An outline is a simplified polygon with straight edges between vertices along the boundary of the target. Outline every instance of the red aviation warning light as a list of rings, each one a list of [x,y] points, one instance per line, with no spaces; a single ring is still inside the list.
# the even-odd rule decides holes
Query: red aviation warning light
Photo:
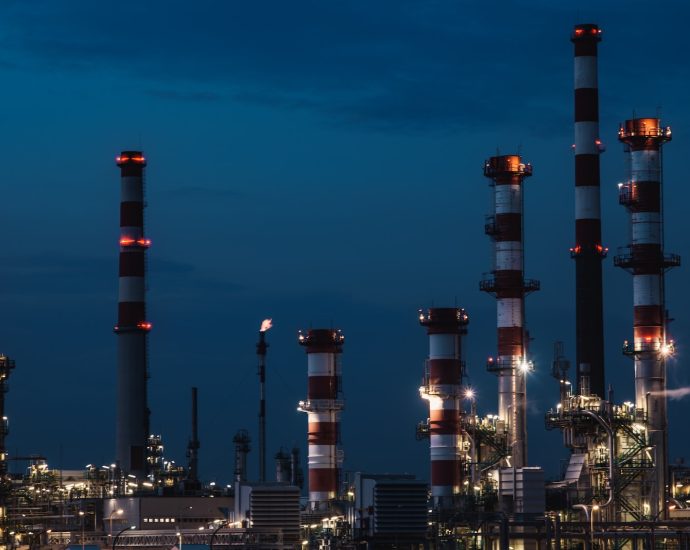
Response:
[[[138,239],[134,239],[130,237],[122,237],[119,242],[120,246],[126,247],[135,246],[146,248],[150,247],[152,240],[143,238]]]
[[[137,328],[138,328],[145,331],[150,331],[152,327],[152,323],[144,321],[137,323]]]
[[[116,157],[116,164],[119,166],[130,163],[133,164],[138,164],[144,166],[146,165],[146,160],[144,156],[140,153],[136,152],[123,152],[122,154]]]

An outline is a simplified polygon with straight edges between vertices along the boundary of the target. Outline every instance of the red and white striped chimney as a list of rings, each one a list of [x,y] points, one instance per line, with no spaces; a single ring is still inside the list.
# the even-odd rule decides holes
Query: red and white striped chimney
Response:
[[[298,410],[308,413],[308,462],[309,496],[310,505],[313,510],[327,510],[330,502],[338,497],[343,454],[340,448],[340,415],[343,408],[340,359],[344,337],[340,330],[326,329],[311,329],[305,334],[300,332],[298,342],[306,349],[308,365],[308,399],[299,403]]]
[[[145,290],[145,253],[150,244],[144,233],[144,168],[147,162],[140,151],[123,151],[116,160],[121,172],[119,287],[118,322],[115,331],[118,336],[118,360],[116,454],[118,464],[124,473],[142,477],[146,475],[146,461],[145,452],[149,430],[149,411],[147,401],[148,360],[147,353],[147,336],[151,326],[146,317]]]
[[[464,445],[466,441],[462,433],[460,423],[462,393],[462,379],[464,372],[462,357],[461,336],[467,333],[468,316],[462,308],[431,308],[425,313],[420,311],[419,318],[420,324],[426,328],[429,339],[429,357],[426,363],[424,384],[420,389],[420,395],[429,402],[429,422],[431,481],[431,490],[435,509],[451,509],[454,504],[454,497],[461,491],[466,467]]]
[[[602,270],[602,261],[608,251],[602,245],[600,211],[600,154],[603,149],[599,136],[597,49],[601,38],[601,31],[595,24],[581,24],[575,26],[571,39],[574,44],[574,71],[575,169],[575,231],[576,245],[570,250],[576,266],[576,353],[577,387],[580,394],[582,375],[588,376],[590,392],[603,398],[605,393]]]
[[[489,178],[494,189],[494,213],[487,220],[484,231],[494,240],[494,268],[491,277],[480,282],[480,289],[495,296],[497,301],[497,324],[498,358],[488,360],[487,369],[498,376],[498,417],[505,422],[508,433],[508,445],[511,452],[510,465],[520,469],[527,464],[526,393],[526,375],[532,369],[527,354],[527,335],[525,327],[524,300],[527,293],[540,289],[538,280],[524,280],[523,233],[523,179],[532,175],[532,165],[523,163],[519,155],[493,156],[485,162],[484,175]]]
[[[636,118],[625,122],[619,129],[619,140],[624,143],[630,158],[630,180],[619,185],[619,200],[631,213],[632,243],[623,254],[616,256],[614,264],[633,273],[634,339],[632,344],[626,342],[624,352],[634,358],[636,408],[645,412],[649,444],[654,447],[654,474],[649,482],[650,492],[639,508],[649,511],[648,516],[655,519],[666,517],[667,453],[667,416],[665,359],[673,350],[673,343],[667,339],[664,288],[664,272],[680,263],[680,257],[674,254],[665,254],[663,241],[662,174],[662,144],[671,139],[671,129],[662,127],[658,118]]]

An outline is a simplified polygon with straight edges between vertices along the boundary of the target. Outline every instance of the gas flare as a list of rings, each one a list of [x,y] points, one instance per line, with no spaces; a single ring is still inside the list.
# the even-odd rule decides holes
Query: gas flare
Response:
[[[262,321],[261,325],[260,332],[265,332],[271,328],[272,328],[272,319],[269,318]]]

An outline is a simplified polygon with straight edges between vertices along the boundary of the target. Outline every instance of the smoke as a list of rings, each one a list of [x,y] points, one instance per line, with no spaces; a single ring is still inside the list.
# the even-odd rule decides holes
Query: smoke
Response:
[[[265,332],[271,328],[272,328],[272,319],[269,318],[262,321],[260,332]]]
[[[689,395],[690,395],[690,387],[681,387],[683,388],[670,389],[670,390],[655,392],[651,392],[651,395],[660,396],[665,396],[669,398],[674,400],[681,399]]]

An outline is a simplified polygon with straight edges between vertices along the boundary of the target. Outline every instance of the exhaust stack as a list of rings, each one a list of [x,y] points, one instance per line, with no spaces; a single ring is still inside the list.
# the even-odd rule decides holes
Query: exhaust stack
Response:
[[[575,260],[576,274],[576,377],[578,394],[582,393],[582,380],[585,376],[589,383],[589,392],[605,399],[602,269],[602,261],[608,250],[602,246],[600,211],[600,154],[603,150],[599,135],[597,48],[601,38],[601,30],[595,24],[582,24],[576,26],[571,37],[574,47],[575,195],[575,245],[571,250],[571,257]]]
[[[144,168],[147,162],[140,151],[123,151],[116,160],[121,172],[119,286],[118,323],[114,330],[118,337],[118,383],[116,442],[116,456],[118,465],[124,474],[130,474],[142,479],[147,473],[145,450],[149,433],[149,411],[147,401],[148,360],[147,341],[151,323],[146,320],[145,281],[146,252],[150,244],[144,233]]]
[[[632,343],[626,342],[623,351],[634,359],[636,408],[645,413],[648,442],[654,449],[654,470],[649,481],[649,494],[643,497],[640,509],[649,511],[649,518],[666,518],[668,453],[667,429],[666,359],[673,351],[673,342],[668,339],[664,289],[664,275],[667,270],[681,264],[679,255],[664,253],[664,233],[662,195],[662,145],[671,139],[671,127],[662,127],[659,118],[636,118],[625,122],[619,129],[619,138],[629,156],[630,180],[619,185],[619,201],[630,212],[633,243],[614,259],[614,264],[630,272],[633,276],[634,338]]]
[[[431,308],[425,313],[420,310],[419,317],[420,324],[427,329],[429,340],[429,357],[426,363],[423,385],[420,389],[420,396],[429,402],[429,427],[431,474],[431,492],[435,509],[453,509],[455,498],[463,488],[464,475],[468,467],[465,447],[469,447],[469,441],[460,426],[462,391],[462,381],[464,373],[461,342],[462,336],[467,333],[468,316],[462,308]]]
[[[331,501],[337,498],[339,489],[341,464],[343,459],[342,450],[338,448],[340,444],[340,416],[343,406],[341,387],[341,370],[340,359],[344,337],[340,330],[326,329],[311,329],[306,334],[300,333],[298,338],[299,344],[305,347],[308,360],[308,400],[299,402],[298,410],[308,414],[308,459],[309,501],[312,510],[327,510]]]
[[[498,417],[506,423],[508,434],[508,445],[511,451],[510,467],[521,468],[527,465],[526,390],[526,376],[533,366],[528,359],[527,346],[528,338],[525,326],[524,301],[526,295],[539,289],[539,281],[524,279],[523,232],[523,180],[532,175],[532,165],[524,163],[519,155],[493,156],[485,162],[484,175],[491,180],[491,185],[494,189],[494,214],[487,219],[485,231],[494,241],[494,269],[490,277],[480,282],[480,289],[495,296],[497,301],[497,322],[498,358],[488,360],[487,369],[498,376]]]

